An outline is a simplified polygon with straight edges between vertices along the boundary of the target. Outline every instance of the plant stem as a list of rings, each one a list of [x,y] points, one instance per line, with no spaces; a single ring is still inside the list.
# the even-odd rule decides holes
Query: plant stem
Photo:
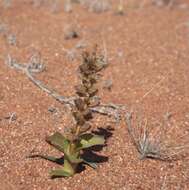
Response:
[[[74,175],[75,173],[75,169],[76,171],[77,164],[72,164],[66,159],[64,159],[64,170],[70,174],[70,175]]]
[[[80,132],[80,126],[78,125],[76,126],[76,130],[75,137],[77,138]]]

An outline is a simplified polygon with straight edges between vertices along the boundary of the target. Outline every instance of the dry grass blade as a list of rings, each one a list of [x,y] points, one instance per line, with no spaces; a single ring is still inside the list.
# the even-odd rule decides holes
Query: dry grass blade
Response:
[[[166,135],[166,131],[160,126],[158,126],[156,131],[151,131],[148,127],[147,120],[144,120],[144,122],[141,121],[137,123],[137,126],[133,127],[131,120],[132,120],[132,115],[131,113],[127,113],[125,117],[125,119],[127,126],[130,137],[131,135],[132,142],[136,148],[140,155],[140,159],[150,158],[159,160],[166,161],[176,160],[180,158],[183,158],[186,153],[187,153],[187,149],[189,146],[189,142],[180,144],[178,146],[176,142],[173,143],[168,140]]]

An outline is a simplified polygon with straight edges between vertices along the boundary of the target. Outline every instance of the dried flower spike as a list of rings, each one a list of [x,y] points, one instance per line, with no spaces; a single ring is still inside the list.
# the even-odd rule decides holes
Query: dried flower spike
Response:
[[[94,105],[99,105],[100,101],[94,101],[97,100],[96,95],[98,91],[96,84],[98,80],[98,73],[103,69],[105,65],[103,62],[102,56],[98,56],[95,49],[92,53],[84,52],[83,55],[83,59],[82,63],[79,67],[79,71],[81,83],[75,87],[76,91],[77,97],[74,101],[74,105],[72,109],[72,114],[75,121],[75,126],[68,131],[69,135],[63,135],[58,132],[47,138],[46,141],[64,154],[64,163],[63,168],[54,170],[50,172],[51,177],[69,177],[74,175],[77,171],[79,164],[83,163],[88,165],[96,169],[96,164],[87,160],[83,157],[83,153],[84,149],[89,148],[96,145],[104,145],[105,141],[104,136],[95,135],[88,132],[91,127],[90,119],[93,119],[92,110],[91,112],[90,108],[96,106]],[[50,156],[34,155],[30,157],[39,157],[58,163],[60,163],[59,159]]]

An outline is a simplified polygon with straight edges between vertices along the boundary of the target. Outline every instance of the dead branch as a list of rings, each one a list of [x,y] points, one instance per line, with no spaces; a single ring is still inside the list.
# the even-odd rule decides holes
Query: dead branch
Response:
[[[44,65],[41,63],[34,63],[29,61],[29,63],[23,64],[17,63],[17,61],[13,59],[12,58],[9,54],[5,63],[11,68],[22,71],[35,85],[48,94],[60,102],[63,103],[71,105],[73,105],[73,99],[68,98],[60,95],[56,92],[47,87],[47,86],[40,81],[36,79],[33,75],[33,73],[39,73],[43,71],[44,71]]]

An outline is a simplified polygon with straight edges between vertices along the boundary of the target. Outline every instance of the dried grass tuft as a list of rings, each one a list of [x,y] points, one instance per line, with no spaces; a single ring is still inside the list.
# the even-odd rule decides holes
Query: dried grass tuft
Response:
[[[131,113],[127,113],[125,117],[125,119],[127,126],[129,134],[131,137],[133,143],[140,155],[140,159],[150,158],[165,161],[177,160],[184,157],[187,153],[187,150],[189,146],[189,142],[187,139],[185,142],[179,143],[175,141],[173,141],[169,135],[169,130],[166,129],[164,125],[161,125],[153,127],[153,128],[148,125],[147,119],[137,121],[136,125],[133,124],[133,120],[137,120],[137,118],[133,118],[133,116]]]

